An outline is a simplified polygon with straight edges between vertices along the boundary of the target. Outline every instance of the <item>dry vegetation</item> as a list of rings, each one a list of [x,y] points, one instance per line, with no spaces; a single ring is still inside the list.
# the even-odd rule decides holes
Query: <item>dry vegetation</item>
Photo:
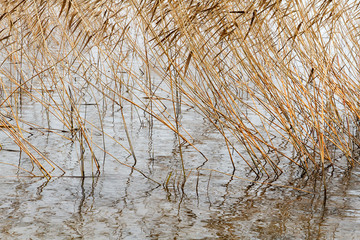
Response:
[[[354,1],[306,1],[270,0],[265,1],[201,0],[169,1],[165,0],[147,1],[95,1],[69,0],[59,1],[1,1],[0,23],[1,79],[1,101],[0,118],[1,130],[7,134],[42,172],[44,176],[51,177],[51,169],[60,169],[61,163],[43,155],[41,151],[24,137],[24,124],[41,130],[48,127],[26,122],[18,115],[18,107],[21,103],[21,96],[26,95],[44,107],[49,115],[58,119],[69,134],[63,134],[64,141],[75,141],[91,155],[91,162],[94,168],[100,170],[100,165],[96,153],[99,149],[126,165],[107,149],[92,140],[92,134],[87,126],[91,126],[107,138],[112,138],[104,129],[102,120],[103,108],[98,107],[100,125],[93,123],[80,114],[81,103],[90,95],[97,103],[104,102],[106,106],[119,106],[127,142],[117,144],[134,157],[134,166],[129,166],[137,171],[135,153],[127,126],[131,120],[127,119],[123,111],[130,105],[145,113],[177,134],[181,153],[181,142],[185,141],[196,149],[186,125],[180,121],[182,105],[191,106],[212,124],[223,137],[229,151],[229,159],[236,170],[235,158],[241,158],[259,176],[277,176],[282,173],[281,163],[289,162],[297,165],[305,171],[320,171],[327,167],[336,165],[336,161],[347,161],[351,167],[358,162],[360,141],[359,134],[360,119],[359,86],[359,28],[360,6]],[[81,155],[80,166],[84,175],[84,165],[88,160]],[[182,172],[186,174],[186,159],[182,159]],[[206,153],[199,152],[206,158]]]

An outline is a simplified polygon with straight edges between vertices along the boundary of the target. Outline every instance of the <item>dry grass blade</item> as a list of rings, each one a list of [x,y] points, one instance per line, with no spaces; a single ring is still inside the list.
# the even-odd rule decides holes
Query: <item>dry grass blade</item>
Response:
[[[0,5],[4,11],[0,16],[0,51],[3,56],[0,60],[1,102],[1,125],[14,124],[15,128],[1,128],[30,158],[45,176],[52,177],[33,152],[42,157],[40,149],[31,145],[22,132],[25,127],[36,126],[56,133],[49,122],[55,122],[64,130],[64,139],[80,145],[82,173],[86,175],[85,171],[100,172],[99,154],[118,159],[115,153],[104,146],[108,142],[117,145],[126,154],[132,153],[136,165],[134,141],[129,127],[134,120],[127,110],[134,110],[141,122],[141,116],[156,121],[176,135],[184,180],[187,161],[183,151],[184,142],[204,156],[206,166],[209,157],[197,147],[189,126],[181,120],[184,108],[189,107],[213,126],[223,140],[232,168],[238,170],[237,159],[241,159],[256,175],[277,178],[288,163],[300,167],[306,172],[310,170],[322,171],[343,159],[353,165],[358,162],[360,143],[358,131],[360,127],[359,61],[357,54],[360,50],[357,23],[360,11],[356,3],[344,1],[255,1],[211,0],[203,2],[190,0],[178,1],[104,1],[63,0],[59,1],[0,1]],[[43,108],[48,120],[47,126],[25,120],[18,110],[23,103],[22,97]],[[119,108],[119,117],[126,142],[116,139],[106,126],[105,116],[116,115],[114,108]],[[88,119],[86,106],[95,106],[96,117]],[[49,160],[44,160],[48,166],[58,168]],[[102,135],[100,145],[94,133]]]

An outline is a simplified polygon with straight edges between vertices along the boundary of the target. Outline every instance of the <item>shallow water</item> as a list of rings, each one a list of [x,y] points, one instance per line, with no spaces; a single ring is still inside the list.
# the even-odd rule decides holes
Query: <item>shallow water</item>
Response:
[[[286,172],[274,184],[290,185],[304,189],[310,192],[299,191],[291,188],[252,183],[254,176],[248,173],[248,169],[242,161],[237,162],[236,176],[247,176],[246,179],[240,179],[204,169],[216,169],[228,173],[233,172],[225,147],[218,140],[218,136],[212,127],[199,119],[198,124],[193,124],[196,136],[196,146],[210,156],[200,171],[194,169],[205,161],[192,147],[184,147],[183,152],[186,166],[189,170],[185,186],[181,189],[182,177],[176,137],[155,123],[152,130],[147,124],[140,126],[134,122],[131,127],[137,158],[137,167],[149,177],[163,184],[171,172],[171,177],[166,188],[157,184],[138,173],[108,157],[100,161],[103,167],[100,176],[92,176],[88,170],[86,179],[73,176],[80,176],[78,163],[79,151],[78,146],[64,141],[58,135],[41,133],[30,135],[31,140],[51,155],[68,172],[62,177],[56,175],[58,170],[54,170],[54,177],[48,181],[43,178],[30,178],[13,166],[2,164],[2,176],[0,180],[0,239],[215,239],[357,239],[360,235],[360,169],[328,171],[326,199],[322,187],[321,180],[308,177],[299,178],[301,171],[288,165]],[[8,151],[17,149],[10,140],[2,136],[2,143],[4,150],[0,151],[3,161],[25,167],[29,165],[24,154],[16,151]],[[120,146],[109,144],[105,146],[122,156],[123,163],[132,165],[133,159],[120,151],[114,151]],[[184,121],[194,113],[184,113]],[[33,114],[32,110],[23,114]]]

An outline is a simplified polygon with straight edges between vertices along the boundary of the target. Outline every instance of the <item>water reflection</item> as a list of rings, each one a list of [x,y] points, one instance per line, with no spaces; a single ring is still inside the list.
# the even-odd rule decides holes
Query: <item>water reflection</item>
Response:
[[[318,182],[312,181],[316,195],[278,187],[253,185],[237,179],[227,178],[215,173],[195,172],[188,179],[184,192],[179,189],[170,187],[167,191],[142,178],[137,177],[135,173],[124,172],[122,174],[83,178],[66,177],[56,178],[47,181],[43,179],[1,178],[1,205],[0,209],[1,227],[1,239],[27,239],[32,238],[43,239],[47,238],[54,239],[183,239],[209,239],[213,238],[228,239],[311,239],[354,238],[360,234],[359,225],[360,207],[359,203],[360,191],[360,172],[348,173],[336,172],[332,178],[332,183],[328,185],[328,190],[326,204]]]

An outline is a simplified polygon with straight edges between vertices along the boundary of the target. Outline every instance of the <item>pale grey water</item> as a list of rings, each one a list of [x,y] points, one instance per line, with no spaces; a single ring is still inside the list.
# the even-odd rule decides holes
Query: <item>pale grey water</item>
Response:
[[[288,188],[257,184],[218,173],[205,170],[195,171],[205,160],[191,147],[184,147],[184,158],[187,169],[192,169],[182,192],[181,187],[181,175],[177,141],[174,135],[155,121],[152,130],[147,123],[140,125],[134,120],[130,127],[138,162],[136,166],[150,177],[162,183],[166,181],[169,172],[174,172],[167,190],[108,157],[104,161],[100,156],[99,161],[103,167],[100,177],[78,178],[79,174],[79,150],[77,144],[65,141],[57,135],[35,131],[27,137],[61,166],[67,169],[65,176],[59,177],[55,169],[53,178],[49,181],[43,178],[30,178],[13,166],[1,164],[0,193],[0,239],[249,239],[358,239],[360,235],[360,172],[358,168],[347,171],[337,169],[328,173],[327,197],[325,204],[321,180],[307,177],[300,178],[300,170],[287,166],[285,172],[275,183],[300,187],[315,193],[308,193]],[[213,128],[193,112],[183,112],[183,121],[191,121],[196,146],[210,157],[203,167],[231,173],[232,169],[224,144],[219,141],[219,136]],[[0,152],[2,161],[25,167],[30,166],[24,153],[20,159],[19,152],[7,151],[19,149],[2,133],[0,140],[4,149]],[[24,119],[42,118],[38,111],[30,111],[39,106],[25,103],[22,110]],[[105,148],[113,150],[123,162],[132,165],[133,159],[119,150],[117,144],[108,143]],[[234,175],[254,179],[243,162],[237,160],[237,170]],[[104,121],[114,133],[121,127],[121,122],[109,117]],[[95,135],[101,140],[101,134]]]

